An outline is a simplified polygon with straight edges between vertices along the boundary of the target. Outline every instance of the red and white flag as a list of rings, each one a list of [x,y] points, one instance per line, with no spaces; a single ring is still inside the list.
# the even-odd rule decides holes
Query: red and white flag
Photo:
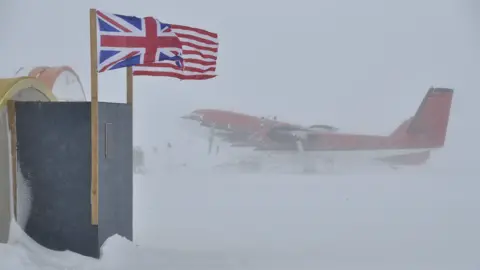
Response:
[[[202,29],[186,26],[171,24],[171,29],[178,37],[182,45],[182,51],[183,65],[180,66],[173,61],[163,61],[159,62],[142,64],[133,66],[133,76],[156,76],[173,77],[182,80],[204,80],[213,78],[217,76],[215,72],[216,70],[218,47],[219,46],[217,34]]]

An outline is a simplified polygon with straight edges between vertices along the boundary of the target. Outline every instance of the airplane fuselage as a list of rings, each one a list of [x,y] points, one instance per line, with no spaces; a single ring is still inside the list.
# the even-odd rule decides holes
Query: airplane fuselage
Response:
[[[299,160],[305,159],[323,161],[341,161],[347,163],[357,163],[361,161],[387,163],[393,165],[419,165],[428,160],[431,150],[442,148],[444,145],[453,95],[453,90],[448,88],[435,88],[431,87],[428,91],[414,116],[404,121],[388,136],[346,133],[339,132],[336,128],[324,125],[315,125],[308,127],[281,122],[274,119],[261,118],[241,113],[210,109],[197,110],[182,118],[197,121],[201,126],[214,130],[215,136],[233,147],[251,148],[255,152],[261,152],[268,153],[268,156],[289,157]]]

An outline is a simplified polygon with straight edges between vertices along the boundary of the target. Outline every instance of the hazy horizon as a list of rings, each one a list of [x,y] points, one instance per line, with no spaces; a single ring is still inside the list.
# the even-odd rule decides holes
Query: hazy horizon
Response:
[[[279,119],[302,124],[330,124],[345,130],[386,135],[414,113],[430,86],[454,88],[455,92],[445,148],[435,152],[426,170],[413,171],[395,176],[384,174],[373,176],[357,175],[320,178],[296,177],[187,175],[167,176],[160,173],[136,179],[137,235],[146,245],[153,246],[157,243],[163,248],[201,247],[204,242],[211,248],[250,248],[256,240],[265,250],[289,241],[300,250],[302,246],[324,252],[329,259],[356,258],[359,265],[375,260],[376,252],[384,251],[385,258],[401,258],[404,251],[411,264],[434,258],[447,261],[450,254],[452,266],[463,258],[471,259],[465,265],[474,264],[474,242],[478,240],[475,228],[480,223],[474,212],[479,202],[474,193],[480,186],[475,180],[480,131],[474,115],[479,114],[480,26],[480,4],[472,0],[417,0],[389,1],[371,0],[227,1],[214,0],[173,2],[105,0],[63,1],[8,0],[0,4],[1,35],[0,50],[0,77],[10,77],[21,66],[70,65],[80,74],[88,96],[90,82],[88,9],[95,8],[114,13],[141,16],[152,15],[165,22],[196,26],[219,34],[218,78],[205,81],[182,81],[166,78],[134,77],[134,144],[142,146],[163,145],[181,132],[175,126],[179,116],[198,108],[223,108],[259,115],[276,115]],[[125,102],[125,69],[99,74],[99,101]],[[258,226],[241,223],[253,219]]]

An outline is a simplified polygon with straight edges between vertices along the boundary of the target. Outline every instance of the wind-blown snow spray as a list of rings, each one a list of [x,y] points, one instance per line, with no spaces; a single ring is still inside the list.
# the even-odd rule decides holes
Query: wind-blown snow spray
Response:
[[[13,173],[11,168],[10,171],[10,186],[10,194],[16,194],[16,205],[14,201],[15,197],[11,195],[10,202],[10,211],[12,219],[15,219],[14,214],[16,209],[17,216],[16,220],[20,228],[24,230],[27,224],[29,218],[32,205],[32,197],[31,186],[28,180],[24,176],[21,172],[19,163],[17,159],[16,165],[16,191],[13,182]],[[6,132],[8,137],[8,142],[11,142],[11,136],[10,132]],[[11,145],[12,144],[8,143],[8,147],[9,153],[12,153]],[[12,168],[12,165],[10,161],[9,167]],[[6,116],[3,114],[2,119]]]
[[[31,185],[29,180],[24,177],[20,170],[18,170],[17,173],[17,223],[24,231],[27,224],[31,212],[33,197],[32,199]]]

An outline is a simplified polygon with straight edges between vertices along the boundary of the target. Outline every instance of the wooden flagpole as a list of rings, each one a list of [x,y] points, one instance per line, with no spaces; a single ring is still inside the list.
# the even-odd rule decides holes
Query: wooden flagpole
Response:
[[[98,61],[97,40],[97,28],[96,9],[90,9],[90,43],[91,77],[91,225],[98,225],[98,154],[99,156],[98,147],[98,78],[97,65]]]
[[[132,66],[128,66],[126,69],[126,79],[127,97],[127,104],[133,105],[133,73]],[[133,109],[132,107],[132,111],[133,113]]]
[[[133,73],[132,66],[128,66],[126,69],[126,76],[127,100],[127,104],[131,105],[132,121],[132,131],[131,129],[132,135],[132,140],[133,138],[133,108]],[[133,181],[133,169],[132,171],[132,175],[131,176]],[[131,148],[133,151],[133,144],[132,142]],[[133,163],[132,161],[132,165],[133,167]],[[133,155],[132,158],[133,160]]]
[[[13,211],[12,215],[14,216],[14,220],[17,220],[17,143],[16,124],[16,120],[15,113],[16,115],[15,100],[8,100],[7,104],[8,122],[9,127],[10,131],[11,162],[12,178],[12,187],[13,195],[12,193],[13,203]]]

